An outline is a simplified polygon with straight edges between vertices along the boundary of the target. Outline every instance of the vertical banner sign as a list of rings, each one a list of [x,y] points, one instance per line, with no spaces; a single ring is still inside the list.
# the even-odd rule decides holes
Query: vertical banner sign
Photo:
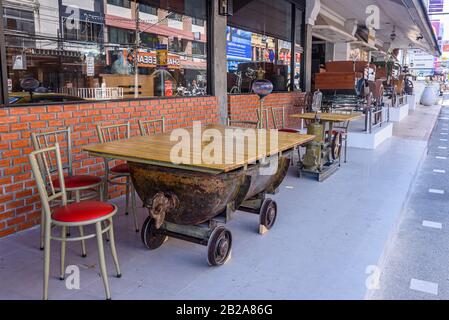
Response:
[[[95,76],[95,59],[93,56],[90,56],[86,57],[86,73],[88,77],[92,77]]]
[[[157,67],[162,69],[166,69],[168,66],[168,49],[166,44],[158,44],[156,49],[156,53]]]

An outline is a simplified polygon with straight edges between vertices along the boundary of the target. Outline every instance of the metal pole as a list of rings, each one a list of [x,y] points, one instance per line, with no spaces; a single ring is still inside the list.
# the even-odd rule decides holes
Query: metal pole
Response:
[[[140,44],[140,24],[139,3],[135,0],[134,0],[135,12],[136,28],[135,39],[134,60],[134,97],[138,99],[139,92],[138,61],[138,52]]]
[[[6,46],[4,34],[3,21],[0,24],[0,89],[0,105],[8,105],[8,86],[7,65]],[[2,1],[0,1],[0,14],[3,15],[3,8]]]

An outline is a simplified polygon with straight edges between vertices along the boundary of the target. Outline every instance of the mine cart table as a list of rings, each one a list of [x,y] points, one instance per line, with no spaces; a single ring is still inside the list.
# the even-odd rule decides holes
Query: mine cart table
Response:
[[[322,181],[334,173],[340,165],[342,140],[344,135],[347,140],[347,130],[350,122],[363,116],[363,114],[359,113],[343,114],[345,113],[305,113],[303,114],[296,114],[290,115],[291,118],[302,119],[308,121],[308,134],[315,134],[315,139],[308,144],[306,153],[303,159],[299,161],[299,172],[315,175],[319,181]],[[345,144],[345,159],[346,157],[346,142]]]
[[[259,232],[264,233],[272,227],[276,219],[277,205],[273,200],[266,198],[266,194],[274,194],[286,176],[294,149],[313,140],[315,136],[279,132],[276,143],[271,143],[269,131],[255,129],[256,145],[259,145],[259,133],[267,133],[261,137],[267,145],[266,150],[258,149],[248,154],[248,148],[242,148],[245,140],[234,139],[235,148],[230,149],[233,155],[242,157],[233,161],[222,161],[210,164],[199,161],[194,162],[193,158],[202,154],[210,140],[201,143],[199,148],[194,146],[195,140],[188,149],[186,159],[193,160],[177,164],[172,161],[171,154],[179,143],[177,139],[171,139],[171,133],[135,137],[130,139],[87,146],[82,149],[93,155],[111,159],[127,160],[133,184],[144,205],[150,213],[142,228],[142,240],[147,247],[152,250],[161,246],[168,236],[204,245],[208,248],[207,260],[210,265],[223,265],[230,256],[232,241],[231,233],[223,227],[237,209],[259,215]],[[225,146],[228,141],[226,134],[230,132],[241,136],[245,129],[215,125],[203,126],[201,133],[205,133],[211,129],[221,137],[223,156],[225,158]],[[185,132],[192,137],[194,129],[186,127]],[[269,173],[270,167],[275,169]]]

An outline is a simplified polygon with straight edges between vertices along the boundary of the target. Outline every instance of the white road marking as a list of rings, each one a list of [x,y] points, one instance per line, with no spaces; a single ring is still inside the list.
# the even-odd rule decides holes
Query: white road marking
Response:
[[[446,160],[447,158],[448,157],[440,156],[436,156],[436,159],[442,160]]]
[[[437,229],[442,229],[442,223],[430,221],[425,221],[427,220],[423,221],[423,226],[425,227]]]
[[[449,135],[449,133],[443,132],[441,132],[440,135]]]
[[[421,280],[415,279],[411,279],[410,284],[410,289],[413,290],[431,294],[434,295],[438,295],[438,284],[436,283]]]
[[[440,139],[440,141],[441,141],[445,142],[449,140],[447,139]]]
[[[441,129],[444,131],[449,131],[449,128],[445,127]]]
[[[429,193],[436,194],[445,194],[445,191],[444,190],[436,189],[429,189]]]
[[[294,187],[292,186],[286,186],[286,189],[294,189]]]
[[[447,147],[441,146],[439,146],[438,149],[445,150],[447,149]]]
[[[433,172],[436,173],[442,173],[443,174],[447,172],[444,170],[438,169],[434,169]]]

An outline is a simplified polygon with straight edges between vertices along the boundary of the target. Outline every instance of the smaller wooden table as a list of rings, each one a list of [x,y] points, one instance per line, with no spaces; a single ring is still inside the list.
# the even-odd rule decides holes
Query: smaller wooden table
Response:
[[[305,113],[301,114],[294,114],[289,116],[292,118],[308,120],[314,120],[317,116],[321,122],[345,122],[352,121],[359,118],[363,116],[363,114],[361,113],[344,114],[330,113]]]

